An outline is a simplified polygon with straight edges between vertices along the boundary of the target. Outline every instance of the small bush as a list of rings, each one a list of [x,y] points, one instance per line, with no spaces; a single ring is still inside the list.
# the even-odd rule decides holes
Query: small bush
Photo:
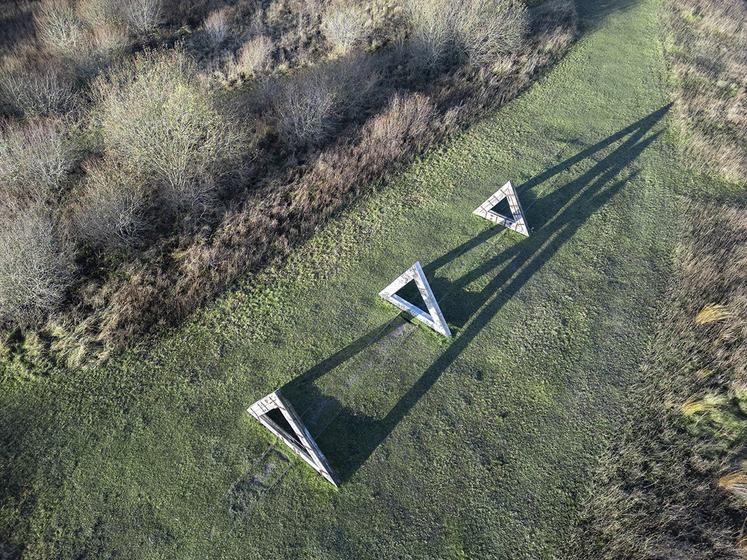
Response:
[[[302,146],[320,144],[330,136],[337,127],[340,116],[338,106],[339,93],[327,77],[317,72],[308,72],[304,77],[290,80],[281,90],[275,102],[275,108],[278,133],[289,146]]]
[[[128,31],[125,26],[116,24],[103,24],[95,27],[92,32],[93,43],[96,55],[99,60],[94,61],[95,66],[102,66],[102,60],[108,60],[119,55],[127,49],[131,43]]]
[[[76,238],[84,244],[95,248],[114,249],[130,249],[142,242],[144,233],[147,228],[145,188],[119,167],[99,163],[87,166],[85,179],[73,213],[73,224]]]
[[[397,94],[393,98],[384,112],[373,120],[370,126],[370,146],[380,152],[380,157],[387,159],[393,159],[404,150],[406,142],[412,142],[416,147],[433,126],[435,118],[435,111],[433,105],[427,97],[421,94],[415,94],[409,95]]]
[[[318,146],[328,139],[344,119],[345,115],[358,109],[362,101],[372,93],[378,81],[378,77],[370,58],[352,58],[312,69],[293,77],[280,86],[273,102],[276,122],[278,132],[286,144],[294,148],[314,146]]]
[[[43,202],[49,200],[58,194],[67,176],[75,164],[75,151],[62,121],[49,121],[30,124],[26,126],[16,125],[9,126],[0,132],[0,201],[33,202]]]
[[[246,151],[246,146],[236,126],[218,110],[207,93],[200,85],[194,63],[182,53],[178,52],[143,53],[94,82],[93,89],[97,130],[105,153],[134,176],[151,185],[172,210],[180,212],[206,204],[215,192],[218,180],[236,166]]]
[[[126,24],[126,19],[122,7],[123,3],[116,0],[80,0],[77,5],[77,12],[80,18],[93,27],[116,26],[121,26]]]
[[[37,35],[50,52],[66,56],[77,57],[91,50],[92,44],[89,29],[78,16],[72,4],[64,0],[44,0],[36,13],[35,21],[37,29]]]
[[[51,61],[43,61],[39,63],[13,61],[0,68],[0,100],[9,112],[17,113],[22,116],[31,117],[53,115],[73,111],[77,104],[77,97],[74,91],[74,79],[70,72]]]
[[[365,36],[367,15],[363,7],[354,3],[338,3],[329,6],[323,15],[322,25],[325,36],[330,43],[343,53],[348,52]]]
[[[482,65],[487,64],[504,54],[517,50],[521,45],[527,29],[528,17],[524,5],[510,0],[467,0],[460,2],[453,0],[406,0],[406,8],[412,27],[410,46],[414,63],[418,66],[431,69],[453,62],[453,57],[466,58],[471,64]]]
[[[405,5],[406,11],[413,29],[409,44],[411,63],[417,67],[429,70],[435,69],[443,61],[453,36],[451,20],[453,16],[444,10],[451,9],[447,0],[406,0]]]
[[[95,74],[112,56],[121,52],[129,45],[129,36],[123,15],[120,11],[121,7],[108,0],[91,0],[78,4],[76,8],[69,2],[61,0],[46,0],[40,7],[36,14],[37,33],[49,53],[62,56],[71,61],[80,75],[85,76]]]
[[[237,68],[242,72],[255,76],[270,69],[272,60],[272,55],[275,48],[272,39],[264,35],[260,35],[249,40],[242,46],[237,59]]]
[[[463,49],[471,63],[484,66],[502,55],[514,52],[521,46],[527,30],[528,18],[526,11],[522,4],[505,0],[469,0],[458,10],[455,20],[455,30],[459,46]]]
[[[0,208],[0,293],[0,322],[17,324],[23,326],[39,322],[58,307],[72,278],[73,268],[70,253],[58,237],[56,224],[44,207],[34,206],[23,209],[5,207]]]
[[[224,42],[228,33],[229,26],[227,10],[224,8],[212,12],[206,19],[204,25],[205,32],[212,45],[217,46]]]
[[[122,12],[129,26],[135,31],[139,33],[148,33],[154,30],[161,22],[163,14],[163,4],[162,0],[123,0]]]

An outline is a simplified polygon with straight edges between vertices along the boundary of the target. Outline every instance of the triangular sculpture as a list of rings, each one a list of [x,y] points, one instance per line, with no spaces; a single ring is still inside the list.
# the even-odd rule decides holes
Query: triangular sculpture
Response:
[[[412,315],[415,319],[420,321],[432,329],[447,337],[451,337],[451,332],[445,320],[419,262],[416,262],[413,266],[395,280],[378,294],[384,299],[404,311]],[[427,312],[400,297],[395,293],[411,281],[414,281],[427,308]]]
[[[510,181],[509,181],[489,198],[479,207],[473,213],[493,222],[506,227],[526,236],[530,236],[523,211],[515,189]],[[506,198],[513,217],[504,216],[493,211],[494,207]]]
[[[333,485],[338,485],[332,470],[326,459],[293,407],[281,394],[280,389],[261,399],[249,407],[248,412],[296,453],[301,458]]]

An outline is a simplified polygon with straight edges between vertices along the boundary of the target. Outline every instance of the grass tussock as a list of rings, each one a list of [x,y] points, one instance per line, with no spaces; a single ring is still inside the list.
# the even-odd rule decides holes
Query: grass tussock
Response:
[[[649,362],[635,396],[635,413],[629,430],[615,443],[601,470],[599,480],[584,526],[585,534],[578,556],[595,560],[671,558],[701,560],[734,560],[747,557],[744,529],[747,516],[747,455],[744,444],[747,439],[747,215],[743,206],[711,205],[697,207],[692,213],[692,227],[680,250],[676,274],[667,302],[666,316],[654,341]]]
[[[664,17],[668,31],[666,45],[672,71],[675,95],[675,105],[688,158],[695,166],[714,170],[730,181],[743,184],[747,181],[747,80],[747,5],[742,0],[667,0]]]
[[[377,182],[448,134],[511,99],[568,49],[575,36],[576,15],[570,0],[526,4],[512,0],[440,0],[436,3],[401,0],[391,5],[371,2],[277,0],[261,3],[173,2],[169,0],[45,0],[30,4],[13,46],[0,52],[0,110],[6,122],[0,136],[0,192],[7,203],[0,217],[8,222],[8,207],[21,214],[43,206],[53,237],[43,244],[65,243],[64,288],[30,314],[5,290],[0,333],[22,355],[31,345],[34,356],[74,365],[111,351],[157,325],[177,322],[239,277],[281,259],[331,217],[366,192],[367,185]],[[428,45],[430,28],[444,41]]]

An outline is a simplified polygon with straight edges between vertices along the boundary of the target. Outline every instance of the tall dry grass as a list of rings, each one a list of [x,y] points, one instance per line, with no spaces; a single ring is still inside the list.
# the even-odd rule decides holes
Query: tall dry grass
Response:
[[[714,170],[729,180],[742,184],[747,183],[747,4],[742,0],[666,0],[664,18],[668,31],[666,46],[674,83],[676,115],[678,115],[687,158],[696,168]]]

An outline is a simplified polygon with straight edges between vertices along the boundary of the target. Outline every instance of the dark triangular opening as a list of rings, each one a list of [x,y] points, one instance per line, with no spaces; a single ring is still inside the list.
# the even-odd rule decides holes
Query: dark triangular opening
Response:
[[[515,217],[512,212],[509,205],[508,198],[504,198],[495,206],[490,210],[493,212],[510,220],[515,220]]]
[[[289,439],[295,442],[300,448],[305,450],[304,445],[299,438],[288,421],[278,407],[269,411],[264,415],[274,426],[277,429]]]
[[[411,304],[417,307],[426,313],[429,313],[428,308],[414,280],[412,280],[406,284],[401,289],[396,292],[396,295]]]

